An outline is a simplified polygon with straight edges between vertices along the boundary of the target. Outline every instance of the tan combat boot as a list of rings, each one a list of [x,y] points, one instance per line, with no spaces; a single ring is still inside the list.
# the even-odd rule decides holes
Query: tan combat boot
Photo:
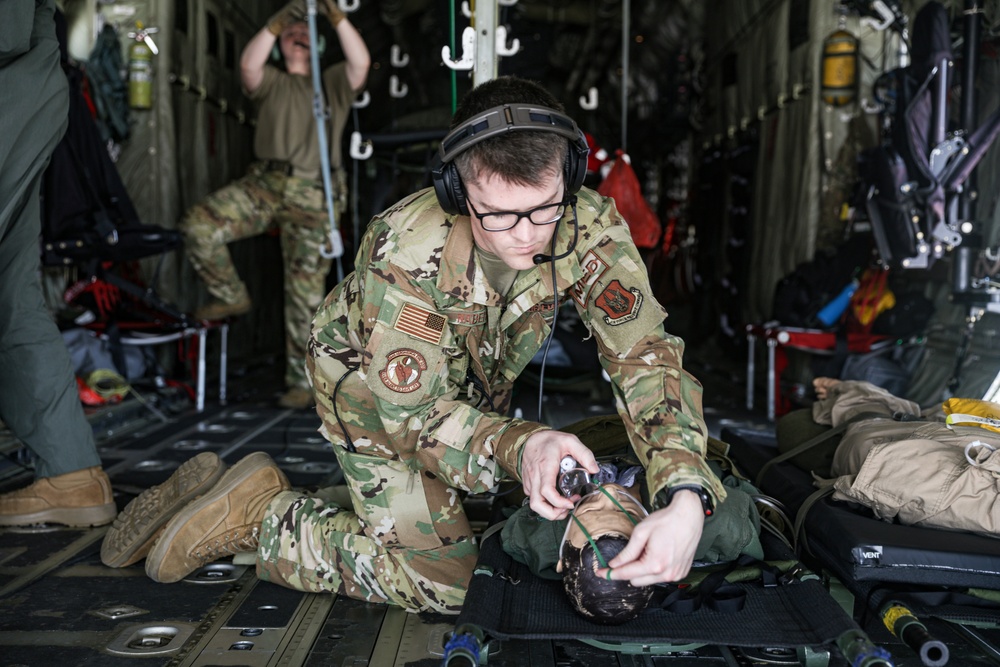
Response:
[[[286,408],[299,409],[306,409],[315,403],[311,388],[292,387],[281,396],[278,401],[279,406]]]
[[[165,524],[188,503],[212,488],[224,473],[226,466],[214,452],[202,452],[185,462],[164,482],[145,490],[130,502],[116,519],[102,542],[101,561],[109,567],[125,567],[145,558]]]
[[[56,476],[38,479],[27,487],[0,495],[0,526],[21,526],[42,523],[53,523],[71,526],[92,526],[108,524],[114,520],[117,510],[113,497],[110,480],[99,465]]]
[[[196,309],[193,314],[194,318],[200,321],[204,320],[211,321],[219,320],[244,314],[250,311],[252,307],[252,303],[248,296],[234,303],[230,303],[218,300],[214,300]]]
[[[216,485],[200,498],[190,503],[168,522],[147,557],[145,569],[148,576],[157,582],[168,583],[181,580],[203,565],[228,555],[256,550],[261,526],[267,506],[277,494],[290,488],[287,478],[266,453],[256,452],[244,458],[227,471]]]

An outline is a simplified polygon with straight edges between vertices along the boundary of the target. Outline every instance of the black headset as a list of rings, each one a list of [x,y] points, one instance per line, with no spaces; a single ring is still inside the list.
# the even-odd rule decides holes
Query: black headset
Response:
[[[575,194],[582,186],[586,173],[589,148],[584,134],[571,118],[553,109],[542,106],[523,104],[503,104],[489,109],[467,120],[449,132],[442,140],[438,150],[436,163],[431,172],[432,180],[437,198],[443,210],[450,214],[470,215],[460,176],[454,162],[456,156],[470,147],[489,138],[511,131],[543,131],[555,133],[568,139],[569,144],[564,165],[564,178],[567,194]]]

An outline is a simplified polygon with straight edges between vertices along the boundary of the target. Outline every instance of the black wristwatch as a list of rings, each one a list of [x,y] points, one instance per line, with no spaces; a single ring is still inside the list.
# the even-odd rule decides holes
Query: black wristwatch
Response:
[[[714,511],[712,500],[703,486],[692,484],[687,485],[680,485],[671,487],[665,491],[666,495],[666,501],[664,507],[668,506],[677,492],[683,490],[691,491],[697,494],[701,501],[705,516],[709,517],[713,515]]]

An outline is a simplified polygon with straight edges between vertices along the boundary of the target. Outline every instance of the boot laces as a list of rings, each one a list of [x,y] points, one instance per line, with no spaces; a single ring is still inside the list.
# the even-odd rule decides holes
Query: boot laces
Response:
[[[208,543],[200,545],[193,555],[204,563],[213,561],[229,555],[245,552],[255,551],[259,545],[260,526],[252,526],[249,532],[244,532],[244,528],[238,528],[230,532],[224,533]]]

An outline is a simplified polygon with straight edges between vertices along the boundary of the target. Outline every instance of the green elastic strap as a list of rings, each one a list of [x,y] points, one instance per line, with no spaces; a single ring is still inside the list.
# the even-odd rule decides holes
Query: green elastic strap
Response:
[[[623,512],[629,519],[634,525],[639,525],[635,518],[631,516],[615,498],[602,486],[598,489],[613,502],[617,508]]]
[[[583,533],[592,547],[594,554],[602,568],[607,568],[608,566],[600,551],[597,546],[595,541],[589,532],[575,515],[571,515],[573,520]]]
[[[595,541],[589,532],[578,519],[575,514],[571,514],[571,517],[587,539],[592,548],[597,559],[602,568],[607,568],[608,566],[600,551],[597,546]],[[610,499],[618,509],[624,513],[634,525],[638,524],[635,518],[631,516],[617,500],[614,496],[609,493],[602,485],[597,489]]]

